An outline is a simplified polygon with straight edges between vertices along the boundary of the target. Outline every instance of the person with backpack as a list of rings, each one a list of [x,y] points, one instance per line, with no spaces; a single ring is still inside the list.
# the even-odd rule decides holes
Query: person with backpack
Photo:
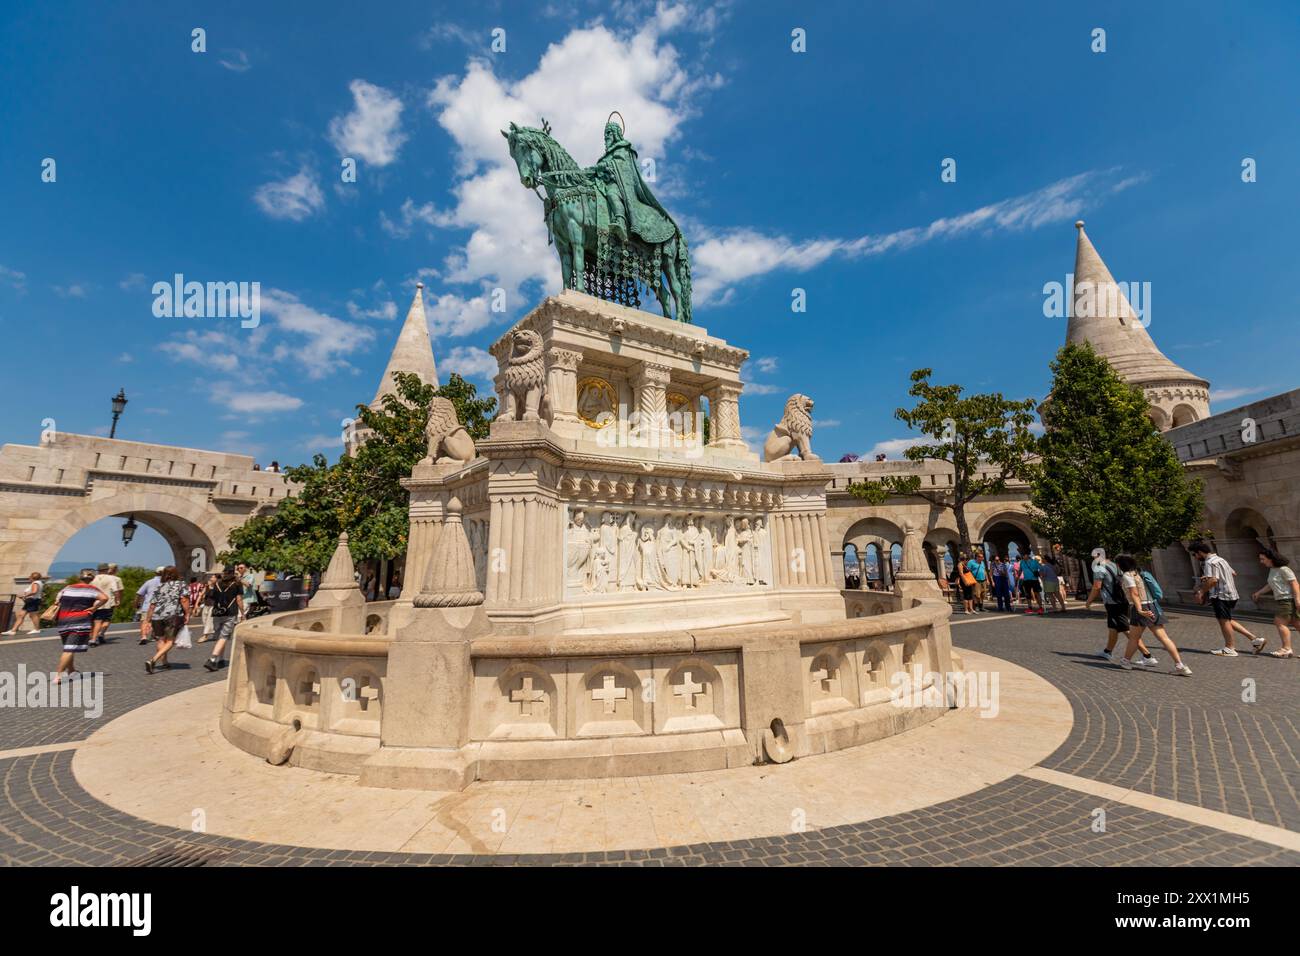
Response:
[[[1094,579],[1092,588],[1085,602],[1085,611],[1090,611],[1092,604],[1100,598],[1106,610],[1108,637],[1106,647],[1099,655],[1103,660],[1113,661],[1112,654],[1122,632],[1127,636],[1130,630],[1129,600],[1123,588],[1122,575],[1116,564],[1106,559],[1104,550],[1099,548],[1093,552],[1094,562],[1092,568]],[[1142,657],[1137,663],[1148,667],[1157,663],[1139,637],[1136,648],[1141,651]]]
[[[1138,646],[1144,629],[1149,629],[1174,660],[1174,673],[1181,676],[1191,676],[1191,671],[1183,662],[1176,646],[1165,629],[1165,617],[1159,603],[1163,596],[1163,592],[1158,582],[1150,572],[1141,570],[1133,556],[1125,554],[1117,557],[1115,562],[1122,574],[1121,583],[1129,602],[1132,626],[1127,639],[1127,647],[1118,665],[1127,670],[1134,666],[1131,659]]]

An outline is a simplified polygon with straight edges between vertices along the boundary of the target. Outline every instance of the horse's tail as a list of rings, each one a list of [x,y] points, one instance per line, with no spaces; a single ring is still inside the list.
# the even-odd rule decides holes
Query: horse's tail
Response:
[[[679,319],[683,322],[688,324],[692,323],[692,294],[689,253],[685,237],[678,229],[676,262],[677,268],[678,280],[681,291],[681,301],[679,307]]]

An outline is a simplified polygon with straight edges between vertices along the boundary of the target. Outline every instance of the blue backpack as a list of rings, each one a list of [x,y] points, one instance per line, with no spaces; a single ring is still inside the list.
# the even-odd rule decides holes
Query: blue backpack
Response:
[[[1141,575],[1146,587],[1148,593],[1154,601],[1159,601],[1163,600],[1163,592],[1161,587],[1158,582],[1150,572],[1142,570]]]

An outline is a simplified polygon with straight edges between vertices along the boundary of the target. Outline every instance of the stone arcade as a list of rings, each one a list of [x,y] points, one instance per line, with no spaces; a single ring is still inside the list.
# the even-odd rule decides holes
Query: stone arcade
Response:
[[[305,767],[356,774],[365,785],[459,790],[475,780],[622,776],[722,768],[842,749],[898,732],[943,714],[943,706],[897,707],[891,700],[890,677],[904,670],[946,675],[954,670],[945,605],[921,552],[921,533],[909,525],[894,591],[872,593],[870,615],[849,620],[827,537],[827,468],[811,451],[810,399],[793,395],[762,462],[740,439],[740,369],[748,354],[695,327],[570,290],[545,300],[493,344],[502,412],[470,457],[436,454],[450,423],[430,421],[430,455],[408,479],[411,523],[404,592],[397,601],[365,604],[351,581],[351,559],[342,540],[312,607],[241,623],[222,720],[225,737],[248,752]],[[714,427],[707,445],[700,436],[705,401]]]

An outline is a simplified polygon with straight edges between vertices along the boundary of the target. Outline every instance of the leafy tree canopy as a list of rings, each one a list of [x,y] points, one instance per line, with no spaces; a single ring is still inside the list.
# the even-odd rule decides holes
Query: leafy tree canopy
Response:
[[[909,394],[919,401],[911,408],[897,408],[894,417],[933,440],[908,447],[904,457],[917,462],[929,459],[947,462],[953,470],[953,484],[949,487],[924,486],[919,475],[890,476],[849,485],[850,494],[874,504],[882,503],[892,495],[914,495],[954,513],[963,550],[970,550],[971,542],[964,509],[975,498],[1005,492],[1009,479],[1027,479],[1032,470],[1032,458],[1038,442],[1031,431],[1036,405],[1034,399],[1011,400],[998,393],[965,395],[961,385],[934,385],[930,380],[932,369],[924,368],[912,372]]]
[[[397,394],[385,395],[378,410],[358,404],[356,428],[368,435],[354,456],[345,455],[332,465],[318,453],[310,464],[286,468],[285,475],[298,488],[283,500],[273,514],[256,516],[230,533],[231,548],[217,557],[228,566],[241,560],[253,567],[303,573],[322,571],[327,565],[341,532],[347,531],[354,558],[393,558],[406,551],[409,522],[408,495],[399,483],[426,454],[424,431],[431,399],[436,395],[453,401],[460,422],[475,441],[487,436],[496,398],[478,399],[476,387],[453,372],[447,384],[435,389],[410,373],[394,373]]]
[[[1189,476],[1170,445],[1158,432],[1148,415],[1148,404],[1141,390],[1123,381],[1104,358],[1087,345],[1066,344],[1051,365],[1054,377],[1051,395],[1040,410],[1047,431],[1040,443],[1041,462],[1032,480],[1030,497],[1036,529],[1074,554],[1086,555],[1100,545],[1111,556],[1125,552],[1144,556],[1189,534],[1195,527],[1203,507],[1201,483]]]

